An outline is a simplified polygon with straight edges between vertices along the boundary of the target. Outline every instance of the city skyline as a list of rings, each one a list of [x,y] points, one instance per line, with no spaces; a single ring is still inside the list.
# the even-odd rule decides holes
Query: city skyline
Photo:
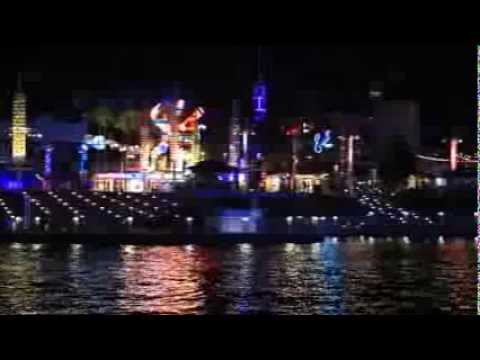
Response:
[[[370,81],[387,81],[386,93],[394,98],[408,98],[420,102],[422,123],[432,125],[473,127],[474,106],[473,101],[474,83],[473,78],[475,48],[466,44],[393,44],[387,45],[359,44],[325,45],[267,45],[262,47],[263,71],[270,87],[272,115],[278,116],[288,113],[288,108],[282,105],[293,103],[299,92],[306,90],[318,92],[323,106],[330,109],[358,112],[364,109]],[[14,88],[16,73],[23,70],[26,74],[26,88],[31,94],[33,111],[45,107],[54,107],[52,103],[59,98],[70,99],[72,91],[101,89],[112,90],[154,89],[166,83],[180,81],[185,88],[191,89],[204,103],[219,107],[229,107],[232,97],[242,97],[247,99],[257,75],[257,47],[253,45],[182,45],[162,44],[140,45],[98,44],[94,45],[76,44],[65,46],[49,44],[5,49],[13,57],[0,59],[0,88],[3,104],[8,104],[7,99]]]

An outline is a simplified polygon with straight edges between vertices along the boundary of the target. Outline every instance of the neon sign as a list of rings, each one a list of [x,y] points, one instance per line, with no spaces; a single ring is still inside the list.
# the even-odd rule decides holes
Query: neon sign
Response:
[[[253,106],[254,120],[258,122],[258,121],[262,121],[265,119],[267,111],[266,102],[267,88],[265,82],[256,82],[253,88],[253,94],[252,98],[253,102]]]
[[[331,131],[329,130],[324,130],[326,131],[320,133],[316,133],[314,136],[314,144],[313,148],[315,153],[319,154],[323,152],[325,150],[333,148],[333,144],[331,142]]]
[[[79,148],[78,150],[80,157],[79,168],[79,172],[82,173],[86,172],[86,166],[88,159],[88,147],[86,144],[82,144]]]
[[[51,174],[52,170],[52,156],[53,148],[52,146],[48,146],[45,150],[44,157],[44,174],[45,176],[49,176]]]

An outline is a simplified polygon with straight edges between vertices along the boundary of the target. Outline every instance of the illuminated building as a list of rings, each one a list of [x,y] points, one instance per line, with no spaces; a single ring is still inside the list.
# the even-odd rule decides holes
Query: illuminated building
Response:
[[[265,121],[267,114],[267,86],[265,82],[260,80],[255,83],[253,87],[252,101],[253,119],[255,123],[260,123]]]
[[[111,148],[125,153],[126,164],[122,163],[122,172],[95,173],[92,178],[95,190],[104,191],[127,191],[138,192],[159,190],[168,191],[172,189],[172,185],[177,182],[184,182],[189,174],[187,168],[199,162],[202,156],[201,145],[201,132],[207,128],[198,122],[205,112],[202,107],[186,108],[186,100],[178,99],[174,101],[164,101],[153,106],[149,112],[144,115],[139,124],[140,136],[139,145],[129,146],[119,144],[114,141],[94,136],[87,138],[86,144],[99,150]]]
[[[43,175],[46,177],[50,176],[52,172],[52,155],[54,148],[52,145],[46,145],[44,149],[44,168]]]
[[[22,165],[26,162],[27,144],[27,132],[26,95],[22,89],[22,82],[20,74],[18,80],[17,89],[13,96],[12,113],[12,125],[11,129],[12,135],[12,162],[16,165]]]
[[[229,131],[229,142],[228,165],[232,167],[238,167],[239,165],[241,141],[240,113],[240,100],[233,100],[232,108],[233,108]]]
[[[262,64],[261,47],[258,47],[257,62],[257,81],[253,84],[252,100],[253,123],[256,124],[264,122],[267,116],[267,85],[263,78],[262,69]]]

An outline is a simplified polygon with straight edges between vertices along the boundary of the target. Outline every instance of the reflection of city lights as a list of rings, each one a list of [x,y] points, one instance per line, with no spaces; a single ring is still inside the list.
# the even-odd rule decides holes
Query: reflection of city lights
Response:
[[[290,253],[294,251],[296,247],[296,244],[292,243],[287,243],[286,242],[285,247],[286,252]]]
[[[244,244],[240,244],[240,249],[241,253],[247,254],[251,253],[252,249],[252,245],[247,243],[242,243]]]
[[[316,253],[316,252],[320,251],[321,247],[321,244],[318,242],[316,242],[311,244],[311,248],[312,252]]]

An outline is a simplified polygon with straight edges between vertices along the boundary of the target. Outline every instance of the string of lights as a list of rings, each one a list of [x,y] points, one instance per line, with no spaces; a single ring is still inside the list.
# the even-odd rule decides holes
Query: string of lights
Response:
[[[477,154],[480,154],[480,44],[477,48]],[[480,212],[480,189],[477,185],[477,269],[480,265],[480,216],[478,215]],[[480,314],[480,279],[478,279],[477,286],[477,314]],[[480,165],[477,161],[477,184],[480,184]]]

